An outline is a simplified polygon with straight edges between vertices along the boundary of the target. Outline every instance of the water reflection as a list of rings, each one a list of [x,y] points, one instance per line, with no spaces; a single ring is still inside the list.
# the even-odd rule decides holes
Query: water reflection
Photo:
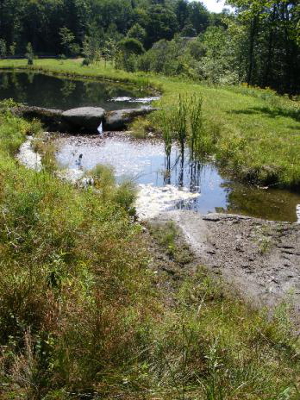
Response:
[[[135,98],[147,96],[149,94],[136,88],[118,83],[92,81],[73,79],[64,79],[31,72],[30,73],[18,72],[0,72],[0,99],[4,99],[11,98],[18,102],[33,106],[45,107],[65,110],[72,108],[84,106],[95,106],[102,107],[107,110],[140,107],[139,103],[129,102],[111,102],[110,99],[114,97],[126,97]]]
[[[202,194],[188,203],[177,204],[177,208],[182,208],[195,210],[204,214],[208,212],[229,212],[248,215],[267,219],[292,222],[296,221],[296,207],[300,202],[300,195],[282,190],[264,190],[230,181],[222,177],[215,165],[211,163],[190,162],[188,151],[185,151],[185,157],[181,157],[181,152],[175,145],[169,158],[165,157],[164,144],[157,141],[138,141],[122,137],[114,137],[105,139],[80,137],[59,139],[60,150],[57,155],[57,159],[61,165],[71,168],[77,168],[76,161],[81,153],[81,167],[86,171],[98,164],[109,164],[114,166],[116,176],[118,181],[122,181],[125,177],[129,177],[139,184],[151,184],[158,186],[173,185],[180,188],[186,188],[193,193]]]

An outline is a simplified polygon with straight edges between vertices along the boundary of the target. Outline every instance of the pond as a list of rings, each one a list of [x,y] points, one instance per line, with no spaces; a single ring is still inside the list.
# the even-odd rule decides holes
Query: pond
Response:
[[[11,98],[17,102],[30,106],[35,106],[65,110],[73,108],[88,106],[95,106],[104,108],[106,110],[112,110],[126,108],[133,108],[140,107],[142,103],[149,103],[149,93],[145,92],[134,86],[117,83],[98,81],[74,79],[61,78],[33,72],[12,72],[0,71],[0,100]]]
[[[138,185],[143,185],[145,198],[145,202],[160,201],[159,208],[168,196],[174,196],[181,200],[171,202],[169,208],[180,208],[198,211],[204,214],[210,212],[225,212],[241,214],[273,220],[294,222],[300,219],[300,195],[283,190],[269,189],[260,188],[235,182],[222,175],[214,163],[190,163],[188,151],[186,151],[185,160],[181,160],[179,149],[174,146],[171,157],[171,170],[166,172],[166,161],[163,143],[153,140],[137,141],[123,135],[105,138],[95,137],[66,137],[58,140],[59,150],[57,154],[57,161],[65,167],[77,170],[90,170],[98,164],[113,165],[118,182],[122,181],[126,177],[132,179]],[[28,105],[50,108],[68,109],[83,106],[98,106],[108,110],[140,107],[141,103],[150,103],[151,98],[148,93],[132,86],[117,83],[77,79],[60,78],[32,72],[14,72],[0,71],[0,99],[11,98],[18,102]],[[193,194],[193,196],[178,196],[179,191]],[[161,188],[153,197],[153,188]],[[83,155],[79,166],[78,162],[79,154]]]
[[[166,170],[166,160],[163,143],[156,140],[136,140],[126,136],[118,135],[102,139],[98,137],[66,137],[58,139],[57,144],[58,148],[57,160],[60,165],[65,168],[88,170],[93,168],[98,164],[113,165],[118,183],[127,178],[134,180],[135,184],[161,188],[170,186],[199,195],[186,201],[179,201],[173,204],[173,209],[178,208],[198,211],[203,214],[210,212],[226,212],[240,214],[272,220],[297,222],[296,208],[300,203],[300,195],[283,190],[259,188],[235,182],[223,176],[218,170],[214,163],[190,163],[188,151],[186,151],[185,160],[181,159],[179,149],[173,145],[171,157],[171,169],[169,174]],[[160,191],[159,196],[164,197],[164,191]],[[151,196],[144,201],[151,202]]]

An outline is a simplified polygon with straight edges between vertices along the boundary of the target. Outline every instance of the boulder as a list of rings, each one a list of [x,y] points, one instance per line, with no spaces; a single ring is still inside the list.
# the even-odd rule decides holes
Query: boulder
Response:
[[[63,111],[58,109],[52,109],[33,106],[18,106],[20,107],[15,107],[11,109],[12,113],[18,116],[31,120],[35,119],[39,119],[44,125],[48,130],[59,131],[64,131],[65,127],[62,121],[62,115]]]
[[[99,126],[104,118],[105,110],[99,107],[79,107],[81,108],[76,108],[65,111],[62,114],[62,120],[66,123],[74,130],[88,131],[91,132],[96,133]]]
[[[125,109],[110,111],[105,114],[104,125],[104,131],[113,131],[122,130],[126,129],[129,123],[130,123],[137,117],[146,115],[158,109],[150,107],[143,107],[136,109]]]

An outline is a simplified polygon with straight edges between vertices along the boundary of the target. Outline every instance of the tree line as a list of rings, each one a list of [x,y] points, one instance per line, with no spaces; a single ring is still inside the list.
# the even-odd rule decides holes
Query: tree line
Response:
[[[84,56],[86,65],[100,57],[113,61],[117,67],[132,71],[139,70],[162,73],[169,75],[186,75],[195,79],[205,80],[214,83],[238,83],[245,82],[250,85],[275,88],[278,92],[295,94],[300,92],[300,6],[298,0],[291,1],[249,0],[227,0],[234,8],[234,13],[224,12],[220,14],[210,13],[201,2],[182,0],[3,0],[0,4],[0,57],[29,54],[45,55]]]

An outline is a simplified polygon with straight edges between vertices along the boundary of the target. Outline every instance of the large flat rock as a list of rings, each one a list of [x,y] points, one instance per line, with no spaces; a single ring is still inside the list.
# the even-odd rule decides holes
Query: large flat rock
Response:
[[[96,133],[99,126],[104,119],[105,109],[98,107],[79,107],[81,108],[76,108],[68,110],[63,112],[62,115],[63,120],[75,130],[88,131]]]
[[[144,116],[156,110],[155,108],[149,107],[143,107],[136,109],[124,109],[111,111],[106,113],[104,123],[104,131],[115,131],[122,130],[126,129],[129,124],[136,118],[140,116]]]

